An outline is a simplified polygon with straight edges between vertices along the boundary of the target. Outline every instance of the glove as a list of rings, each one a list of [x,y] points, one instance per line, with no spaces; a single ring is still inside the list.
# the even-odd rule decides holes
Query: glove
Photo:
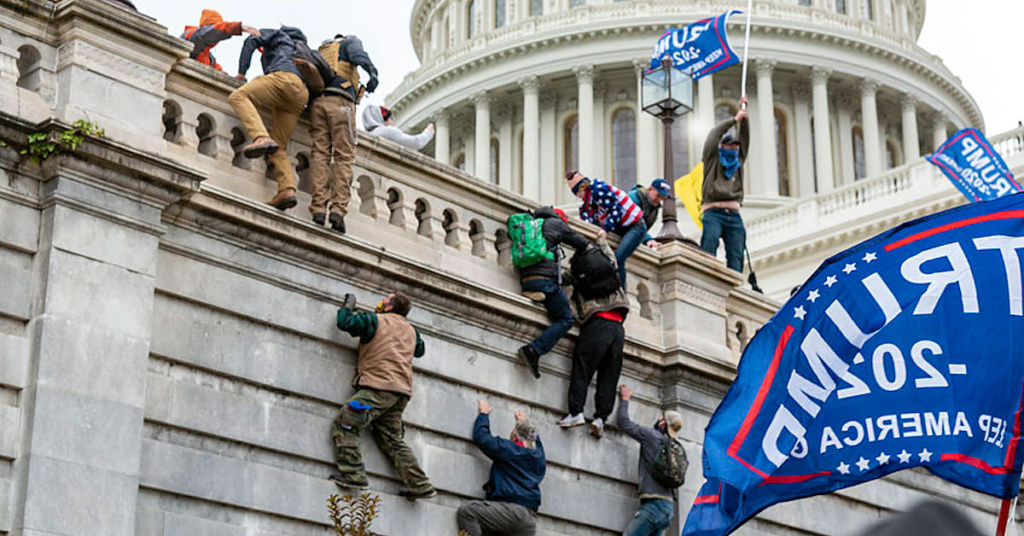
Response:
[[[357,306],[357,301],[355,295],[351,293],[347,293],[344,298],[343,307],[349,309],[353,309]]]
[[[376,74],[372,74],[368,82],[365,87],[367,92],[373,93],[379,84],[379,80]]]

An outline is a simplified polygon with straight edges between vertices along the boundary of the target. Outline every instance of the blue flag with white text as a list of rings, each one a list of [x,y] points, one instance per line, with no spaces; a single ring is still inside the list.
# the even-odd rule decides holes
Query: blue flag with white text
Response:
[[[726,20],[728,16],[742,12],[734,10],[712,18],[696,21],[681,29],[670,29],[659,38],[652,55],[650,69],[654,69],[660,66],[662,57],[669,56],[676,68],[688,74],[695,80],[740,62],[739,58],[729,45],[726,33]]]
[[[725,536],[760,511],[776,503],[834,491],[914,467],[925,467],[937,476],[973,490],[1006,499],[1018,496],[1021,468],[1021,404],[1024,391],[1024,279],[1020,262],[1024,247],[1024,195],[1012,195],[989,201],[970,204],[901,225],[828,259],[751,340],[740,361],[737,376],[706,429],[703,456],[705,482],[692,506],[682,535]]]
[[[927,160],[939,168],[970,202],[993,199],[1007,195],[1024,191],[1009,170],[1005,162],[981,132],[973,128],[968,128],[959,131],[950,138],[933,154],[928,156]]]

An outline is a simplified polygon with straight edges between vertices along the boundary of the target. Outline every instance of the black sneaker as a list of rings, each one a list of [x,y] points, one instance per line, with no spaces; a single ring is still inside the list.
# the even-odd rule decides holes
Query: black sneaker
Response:
[[[332,212],[329,217],[330,224],[332,229],[342,234],[346,234],[346,229],[343,217],[342,215],[338,213]]]
[[[356,490],[366,490],[370,488],[366,482],[358,482],[346,480],[341,474],[332,474],[328,479],[343,489]]]
[[[409,500],[430,499],[437,496],[437,492],[433,487],[427,490],[422,492],[414,492],[410,490],[404,490],[399,492],[399,495]]]
[[[539,356],[537,356],[536,352],[529,344],[518,349],[517,354],[518,356],[530,370],[533,376],[538,379],[542,376],[539,370]]]
[[[316,224],[322,226],[325,224],[326,218],[326,214],[322,212],[312,215],[312,221]]]

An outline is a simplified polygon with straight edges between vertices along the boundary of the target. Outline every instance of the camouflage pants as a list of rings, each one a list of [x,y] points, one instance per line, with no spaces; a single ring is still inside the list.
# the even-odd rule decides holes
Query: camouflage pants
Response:
[[[402,415],[410,396],[368,388],[360,388],[348,401],[335,421],[333,434],[336,462],[342,476],[347,480],[359,483],[367,483],[367,478],[359,446],[360,431],[370,426],[374,438],[380,449],[392,462],[404,484],[413,492],[423,492],[432,488],[430,481],[419,465],[413,453],[404,441],[404,426]]]

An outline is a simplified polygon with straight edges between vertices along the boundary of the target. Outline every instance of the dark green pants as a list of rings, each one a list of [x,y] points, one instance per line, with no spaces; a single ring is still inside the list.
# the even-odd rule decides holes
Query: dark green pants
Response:
[[[371,426],[373,436],[380,449],[390,458],[404,484],[413,492],[423,492],[432,488],[430,481],[419,465],[413,453],[404,441],[404,426],[402,415],[410,396],[363,387],[359,389],[348,401],[335,421],[333,434],[337,467],[346,480],[358,483],[367,483],[367,478],[359,446],[359,434],[364,428]],[[367,407],[370,409],[357,409],[352,407]]]

